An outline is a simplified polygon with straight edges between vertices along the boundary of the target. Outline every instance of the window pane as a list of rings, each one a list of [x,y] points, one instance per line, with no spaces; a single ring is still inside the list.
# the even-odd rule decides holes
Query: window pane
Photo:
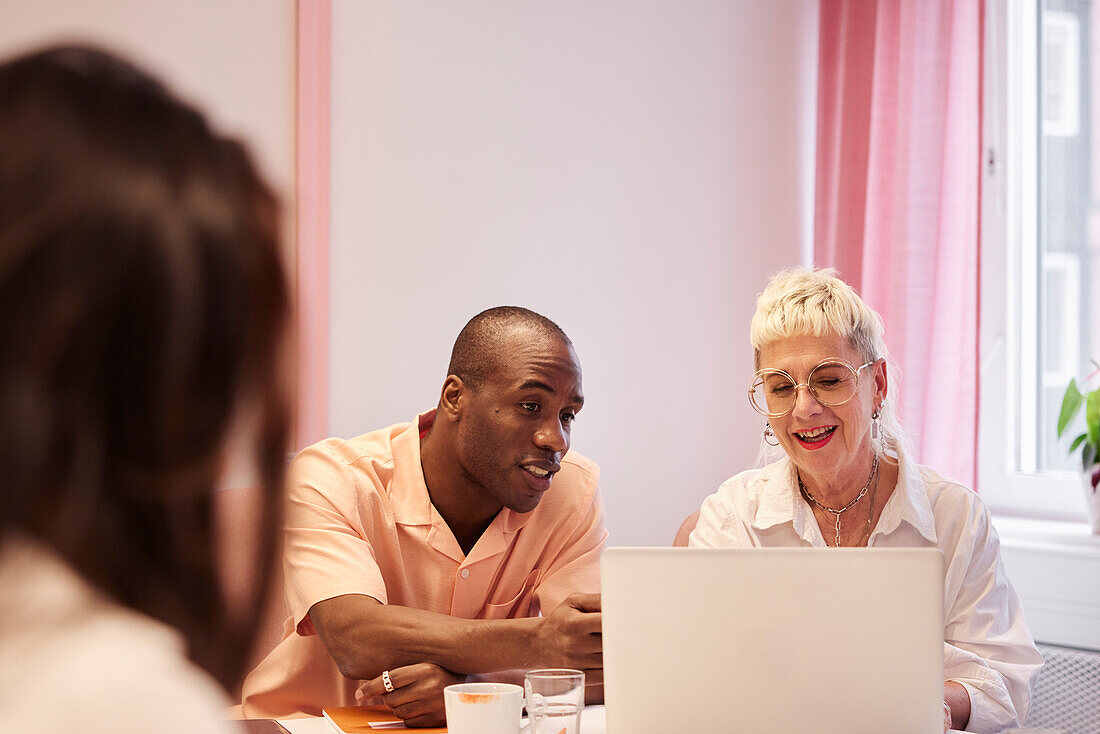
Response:
[[[1100,140],[1100,112],[1093,102],[1100,99],[1100,71],[1093,48],[1100,34],[1090,0],[1043,0],[1041,13],[1040,98],[1041,109],[1039,207],[1040,212],[1038,265],[1039,323],[1036,451],[1038,470],[1075,470],[1076,465],[1066,451],[1067,443],[1056,440],[1056,423],[1064,389],[1071,378],[1089,373],[1089,357],[1098,355],[1100,342],[1096,335],[1100,303],[1093,293],[1100,278],[1100,153],[1093,141]]]

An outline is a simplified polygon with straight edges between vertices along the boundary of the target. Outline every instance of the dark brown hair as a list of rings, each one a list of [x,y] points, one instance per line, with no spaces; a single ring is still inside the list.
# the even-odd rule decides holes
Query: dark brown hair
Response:
[[[228,687],[238,682],[258,615],[231,619],[218,578],[213,497],[225,459],[225,441],[236,416],[245,411],[258,414],[249,449],[265,491],[261,562],[267,570],[273,555],[289,419],[281,362],[288,317],[288,296],[278,256],[278,206],[241,143],[214,133],[201,113],[173,96],[155,79],[109,53],[85,47],[53,47],[0,64],[0,497],[0,535],[21,531],[54,548],[90,581],[117,601],[181,629],[190,644],[190,655]],[[251,603],[256,610],[267,589],[267,571],[259,569]]]

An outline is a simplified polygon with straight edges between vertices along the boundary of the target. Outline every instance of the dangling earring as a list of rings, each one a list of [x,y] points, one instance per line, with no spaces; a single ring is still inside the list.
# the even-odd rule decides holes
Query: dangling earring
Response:
[[[771,446],[778,446],[780,445],[770,425],[771,424],[766,424],[763,433],[763,438],[764,442]],[[776,439],[773,443],[769,438]]]
[[[872,422],[871,433],[872,441],[879,441],[881,448],[880,455],[886,455],[886,443],[885,432],[880,425],[879,421],[881,414],[881,410],[886,400],[873,410],[872,415]]]

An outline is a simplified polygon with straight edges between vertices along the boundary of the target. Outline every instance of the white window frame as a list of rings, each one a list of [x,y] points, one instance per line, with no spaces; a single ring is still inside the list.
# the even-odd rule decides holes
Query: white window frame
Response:
[[[978,489],[993,512],[1037,518],[1082,521],[1085,517],[1080,478],[1072,472],[1038,471],[1035,447],[1037,359],[1019,359],[1021,345],[1038,345],[1038,134],[1040,121],[1034,105],[1038,88],[1037,67],[1038,0],[992,0],[986,3],[986,25],[983,138],[985,161],[982,202],[980,363],[979,392]]]

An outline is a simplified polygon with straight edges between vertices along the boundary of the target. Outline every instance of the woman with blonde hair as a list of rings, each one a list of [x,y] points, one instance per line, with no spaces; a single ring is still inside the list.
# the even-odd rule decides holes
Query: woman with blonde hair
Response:
[[[749,402],[765,418],[764,441],[782,451],[782,458],[759,469],[745,471],[728,480],[704,502],[689,544],[695,547],[934,547],[945,555],[944,701],[945,726],[979,732],[996,732],[1026,720],[1032,682],[1042,662],[1025,623],[1021,606],[999,560],[999,542],[988,512],[975,493],[912,461],[889,394],[891,380],[881,318],[832,270],[791,269],[775,275],[759,298],[749,331],[756,367],[749,386]]]

